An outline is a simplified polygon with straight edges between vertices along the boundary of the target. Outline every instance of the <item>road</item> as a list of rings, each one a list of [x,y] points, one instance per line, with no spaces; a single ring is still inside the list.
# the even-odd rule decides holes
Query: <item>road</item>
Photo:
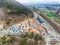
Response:
[[[47,30],[48,32],[46,37],[45,37],[47,44],[45,45],[49,45],[50,42],[49,41],[53,40],[51,39],[55,39],[59,41],[60,41],[57,37],[59,36],[60,39],[60,34],[57,33],[59,32],[56,32],[54,28],[53,29],[51,25],[49,25],[49,24],[46,20],[37,13],[33,11],[34,15],[34,18],[40,17],[43,21],[44,19],[44,23],[42,23],[42,24],[47,26]],[[50,37],[53,36],[55,38]]]
[[[2,7],[1,9],[0,7],[0,19],[4,19],[6,15],[5,14]]]

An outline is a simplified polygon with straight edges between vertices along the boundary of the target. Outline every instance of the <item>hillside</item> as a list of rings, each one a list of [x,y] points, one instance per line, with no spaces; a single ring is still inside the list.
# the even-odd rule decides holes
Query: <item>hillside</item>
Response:
[[[33,16],[33,15],[32,11],[27,8],[21,4],[14,0],[0,0],[0,12],[4,13],[2,14],[0,14],[0,20],[4,19],[2,20],[6,21],[7,24],[12,25],[12,24],[20,22],[25,20],[26,19],[34,17]]]
[[[27,14],[28,13],[32,13],[30,10],[21,4],[14,0],[0,0],[0,6],[9,8],[16,11],[15,13],[22,13]]]

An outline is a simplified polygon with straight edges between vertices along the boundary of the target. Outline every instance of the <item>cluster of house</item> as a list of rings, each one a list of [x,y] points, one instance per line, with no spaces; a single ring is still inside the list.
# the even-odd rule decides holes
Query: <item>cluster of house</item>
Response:
[[[16,24],[10,27],[8,33],[9,34],[20,34],[25,32],[26,33],[30,32],[31,34],[31,32],[38,33],[40,32],[36,29],[35,29],[34,25],[30,25],[30,24],[29,20],[27,20],[18,24]]]
[[[37,33],[43,35],[45,35],[46,31],[46,29],[36,22],[39,22],[35,19],[27,19],[29,20],[25,20],[24,22],[21,22],[17,24],[12,25],[12,26],[7,29],[8,31],[7,30],[8,33],[6,34],[13,35],[19,34],[19,35],[23,33],[32,33],[30,32]]]
[[[37,33],[43,35],[45,35],[46,31],[46,29],[42,27],[36,22],[38,20],[32,19],[27,19],[29,20],[25,20],[25,21],[18,24],[16,24],[8,28],[9,32],[8,30],[8,34],[15,34],[28,33],[32,33],[30,32]]]

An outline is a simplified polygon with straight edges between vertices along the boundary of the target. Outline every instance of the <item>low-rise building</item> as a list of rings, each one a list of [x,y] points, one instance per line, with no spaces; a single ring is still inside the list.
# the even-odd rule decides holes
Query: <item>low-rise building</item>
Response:
[[[4,25],[2,24],[0,24],[0,29],[3,29],[4,27]]]

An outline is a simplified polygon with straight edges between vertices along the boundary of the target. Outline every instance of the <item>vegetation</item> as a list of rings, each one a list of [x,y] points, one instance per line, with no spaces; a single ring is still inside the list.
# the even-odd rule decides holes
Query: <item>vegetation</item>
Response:
[[[33,17],[33,12],[18,2],[14,1],[10,0],[12,1],[8,0],[0,0],[0,7],[4,7],[9,10],[11,11],[7,11],[6,9],[6,13],[12,15],[10,14],[16,15],[25,14],[26,16],[30,16]],[[9,1],[10,1],[10,2],[9,3]],[[29,15],[29,14],[30,14],[31,15]]]
[[[36,34],[34,38],[36,45],[38,45],[38,41],[42,41],[42,37],[38,34],[37,35]],[[42,44],[41,43],[41,45],[42,45]]]
[[[51,12],[45,12],[45,14],[49,17],[57,17],[57,15],[55,13]]]
[[[55,41],[51,41],[52,42],[49,44],[53,45],[57,45],[59,43]]]
[[[36,37],[33,39],[37,40],[35,41],[42,40],[42,37],[38,34],[34,36]]]
[[[7,26],[5,27],[11,26],[13,24],[20,23],[18,22],[24,21],[28,18],[29,20],[29,18],[33,18],[34,17],[33,12],[18,2],[17,2],[14,0],[15,1],[9,0],[0,0],[0,7],[3,13],[5,14],[2,18],[5,22]],[[13,18],[11,19],[13,20],[6,19],[9,17]],[[9,3],[9,1],[10,1],[10,2]]]
[[[6,43],[6,37],[4,36],[0,38],[0,42],[3,44]]]
[[[32,13],[30,10],[21,4],[17,3],[19,2],[14,3],[16,2],[10,3],[7,1],[3,1],[1,0],[0,3],[1,3],[0,6],[3,6],[8,8],[12,10],[15,10],[8,13],[9,14],[17,14],[24,13],[22,14]]]
[[[54,18],[55,21],[59,24],[60,24],[60,19],[56,18]]]
[[[8,19],[6,22],[6,25],[9,25],[11,20],[12,19]]]
[[[27,45],[27,39],[25,38],[24,37],[21,41],[21,45]]]
[[[0,37],[0,44],[5,45],[8,43],[8,44],[13,42],[15,39],[15,37],[11,36],[2,36],[4,37]]]
[[[31,33],[29,36],[30,39],[34,38],[34,33]]]
[[[11,44],[16,45],[38,45],[38,41],[40,41],[40,44],[42,41],[43,45],[45,45],[43,37],[42,37],[38,34],[35,35],[35,37],[33,33],[28,33],[25,35],[22,36],[24,37],[18,36],[11,36],[11,35],[0,37],[0,45],[2,44],[3,45],[13,45]],[[29,37],[32,36],[32,38]],[[42,44],[41,43],[41,45],[42,45]]]
[[[60,24],[60,20],[57,15],[53,12],[44,12],[46,15],[52,19],[59,24]]]

